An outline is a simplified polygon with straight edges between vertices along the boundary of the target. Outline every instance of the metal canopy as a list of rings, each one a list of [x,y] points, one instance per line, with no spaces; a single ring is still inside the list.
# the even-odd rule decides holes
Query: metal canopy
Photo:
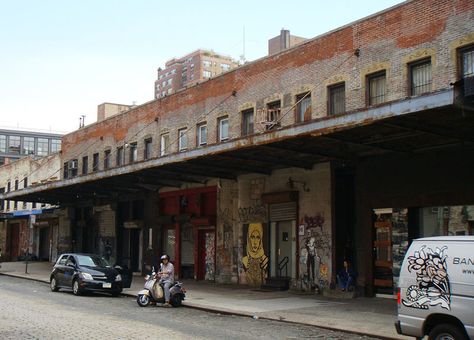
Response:
[[[392,116],[369,120],[362,114],[363,121],[343,124],[315,130],[307,129],[306,125],[321,124],[320,122],[301,124],[305,128],[293,127],[294,133],[290,133],[284,129],[268,132],[259,136],[253,136],[172,155],[88,175],[60,181],[5,194],[4,198],[22,201],[70,205],[79,200],[89,200],[97,198],[116,199],[122,195],[135,194],[145,192],[154,192],[164,187],[179,187],[186,183],[206,183],[209,179],[216,178],[236,180],[239,175],[250,173],[269,175],[275,170],[290,167],[309,169],[315,164],[328,161],[355,162],[370,158],[414,154],[448,148],[464,148],[474,156],[474,111],[443,104],[439,106],[415,112],[394,113]],[[337,121],[340,117],[327,117],[326,121],[333,119]]]

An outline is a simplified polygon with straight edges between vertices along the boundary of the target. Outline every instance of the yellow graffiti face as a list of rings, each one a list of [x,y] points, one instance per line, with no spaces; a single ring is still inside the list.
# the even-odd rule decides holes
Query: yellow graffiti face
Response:
[[[251,233],[250,238],[251,247],[253,252],[257,252],[259,249],[261,245],[261,236],[259,232],[255,230]]]

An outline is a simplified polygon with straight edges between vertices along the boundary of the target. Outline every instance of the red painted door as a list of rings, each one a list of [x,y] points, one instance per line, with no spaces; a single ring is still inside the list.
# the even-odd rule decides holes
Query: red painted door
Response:
[[[11,227],[10,245],[11,253],[11,260],[14,261],[18,258],[20,254],[19,239],[19,224],[12,224]]]
[[[197,280],[215,280],[215,230],[204,229],[206,230],[198,230],[198,263]]]

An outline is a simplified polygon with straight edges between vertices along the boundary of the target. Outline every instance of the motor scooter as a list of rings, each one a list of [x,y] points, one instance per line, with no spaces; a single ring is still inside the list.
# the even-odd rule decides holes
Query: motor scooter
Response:
[[[145,307],[152,303],[165,303],[164,293],[164,289],[163,284],[158,283],[160,278],[158,273],[156,273],[153,266],[151,275],[146,275],[145,280],[144,289],[138,292],[137,298],[137,302],[140,307]],[[170,287],[170,303],[173,307],[177,307],[181,306],[182,302],[185,298],[186,290],[182,286],[182,282],[175,281]]]

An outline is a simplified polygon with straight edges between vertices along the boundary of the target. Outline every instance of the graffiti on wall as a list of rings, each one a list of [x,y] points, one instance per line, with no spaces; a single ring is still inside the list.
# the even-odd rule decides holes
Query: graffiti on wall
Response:
[[[264,235],[263,230],[263,225],[260,223],[251,223],[248,227],[246,238],[246,255],[242,259],[242,263],[246,279],[248,285],[261,285],[266,277],[269,259],[265,252],[263,239]]]
[[[239,207],[238,212],[239,222],[243,223],[262,222],[266,221],[267,219],[267,211],[264,205],[262,204],[258,204],[258,205],[246,207]]]
[[[235,263],[231,260],[233,259],[231,250],[233,246],[234,240],[233,229],[233,225],[235,221],[229,208],[219,209],[219,216],[222,227],[218,229],[218,233],[217,235],[218,239],[217,258],[218,264],[216,269],[217,273],[215,274],[220,275],[226,272],[230,272],[234,269]],[[238,257],[234,257],[235,260]]]
[[[330,234],[323,230],[325,220],[323,214],[319,213],[312,216],[304,216],[299,224],[303,225],[306,232],[301,243],[302,247],[300,250],[300,266],[303,270],[301,272],[300,277],[302,288],[320,290],[321,288],[328,287],[330,283],[329,270],[329,263],[331,256],[331,239]]]
[[[204,279],[207,280],[214,280],[215,278],[215,233],[213,232],[206,232],[205,237],[205,247],[206,251],[205,264],[205,275]]]

